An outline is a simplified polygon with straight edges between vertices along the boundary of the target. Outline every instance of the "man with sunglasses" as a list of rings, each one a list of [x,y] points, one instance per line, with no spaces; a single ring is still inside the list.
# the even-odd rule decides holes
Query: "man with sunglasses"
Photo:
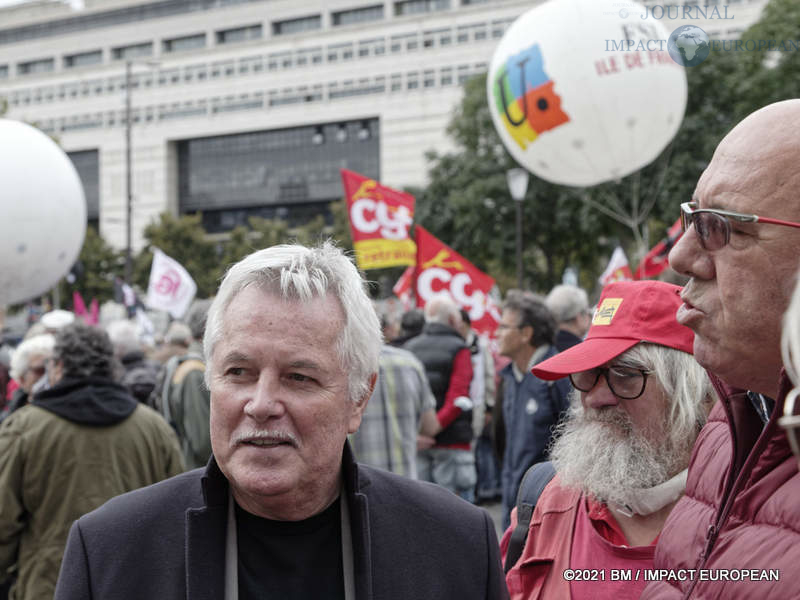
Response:
[[[679,287],[658,281],[612,282],[604,289],[585,341],[533,367],[533,374],[548,381],[568,376],[574,388],[568,419],[560,424],[549,456],[557,473],[536,502],[522,555],[506,573],[511,599],[603,599],[638,598],[646,581],[613,576],[652,569],[655,542],[667,516],[684,489],[691,445],[705,421],[713,397],[707,375],[692,357],[693,332],[675,321],[675,313],[680,304]],[[514,527],[507,531],[500,546],[505,556]],[[572,572],[592,574],[573,579]]]
[[[781,371],[780,335],[782,314],[788,306],[800,254],[800,99],[770,104],[747,117],[722,140],[697,185],[692,202],[681,206],[685,233],[669,255],[671,267],[690,278],[683,291],[677,320],[695,331],[694,354],[699,363],[707,369],[720,399],[694,448],[685,495],[667,520],[656,551],[656,569],[693,569],[696,576],[680,579],[668,577],[649,585],[641,598],[800,598],[800,578],[791,576],[796,568],[800,541],[800,477],[785,435],[778,423],[791,382]]]

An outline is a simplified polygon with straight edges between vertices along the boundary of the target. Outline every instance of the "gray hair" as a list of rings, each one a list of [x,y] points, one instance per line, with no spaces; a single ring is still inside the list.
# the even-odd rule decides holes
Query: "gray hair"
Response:
[[[168,344],[174,344],[181,345],[188,347],[192,340],[192,334],[189,326],[185,323],[178,321],[174,321],[169,327],[164,338],[164,342]]]
[[[669,401],[669,409],[668,418],[672,426],[684,432],[684,438],[692,443],[702,427],[706,422],[708,413],[715,398],[711,384],[706,371],[694,358],[691,354],[672,348],[657,344],[641,342],[620,356],[619,363],[651,371],[662,387]]]
[[[565,285],[561,284],[554,287],[548,294],[545,300],[545,304],[555,318],[558,323],[564,323],[575,319],[578,315],[587,311],[589,306],[587,293],[581,288],[571,285]]]
[[[447,294],[439,294],[430,299],[425,305],[424,310],[425,322],[438,323],[449,325],[452,318],[456,322],[461,320],[459,308],[453,300]]]
[[[229,269],[209,310],[203,342],[206,365],[206,381],[209,383],[214,348],[222,335],[224,313],[235,297],[248,286],[254,285],[292,301],[306,302],[332,294],[340,303],[344,316],[344,325],[337,341],[337,348],[343,369],[348,372],[348,387],[351,400],[356,402],[362,399],[369,390],[371,376],[378,371],[378,358],[382,344],[382,334],[379,321],[366,291],[366,285],[351,260],[331,242],[327,241],[319,247],[309,248],[299,245],[279,245],[252,253]]]
[[[206,299],[202,300],[196,300],[189,309],[186,319],[191,335],[194,339],[200,341],[204,337],[208,313],[210,307],[212,303],[212,299]]]
[[[18,382],[28,369],[31,357],[40,355],[48,358],[52,355],[55,343],[55,337],[51,334],[42,334],[25,339],[15,350],[12,356],[10,366],[10,376]]]
[[[94,376],[98,377],[113,378],[117,362],[114,357],[114,349],[108,334],[102,329],[80,323],[74,323],[59,330],[56,334],[53,358],[63,364],[63,378],[82,378]]]
[[[120,358],[128,354],[141,351],[142,345],[138,330],[138,325],[132,321],[125,319],[113,321],[106,326],[106,330],[116,353]]]
[[[784,323],[782,335],[781,344],[784,365],[787,373],[795,385],[800,385],[800,277],[798,277],[798,282],[795,288],[789,307],[784,316]]]

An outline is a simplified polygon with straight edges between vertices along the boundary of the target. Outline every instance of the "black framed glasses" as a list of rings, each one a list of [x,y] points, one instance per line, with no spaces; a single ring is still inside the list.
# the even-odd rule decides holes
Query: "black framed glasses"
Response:
[[[774,219],[753,214],[748,214],[716,209],[702,209],[698,207],[696,202],[686,202],[681,204],[681,221],[682,231],[686,232],[690,226],[694,225],[700,243],[703,248],[711,251],[720,249],[729,243],[731,230],[731,221],[742,223],[765,223],[800,228],[800,223]]]
[[[635,399],[642,395],[646,386],[647,378],[651,371],[618,365],[612,365],[608,367],[600,367],[576,373],[570,374],[569,378],[573,386],[580,391],[588,392],[593,389],[602,375],[605,379],[609,388],[614,395],[622,399]]]
[[[795,407],[797,403],[798,395],[800,395],[800,387],[796,387],[787,394],[784,405],[784,414],[779,420],[779,424],[784,430],[786,434],[791,448],[795,456],[800,460],[800,414],[795,414]]]

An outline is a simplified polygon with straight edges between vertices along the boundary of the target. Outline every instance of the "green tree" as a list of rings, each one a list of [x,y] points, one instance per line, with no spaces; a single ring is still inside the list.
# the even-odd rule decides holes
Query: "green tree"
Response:
[[[150,223],[144,230],[144,237],[147,242],[145,246],[135,259],[133,275],[133,281],[143,289],[147,289],[152,261],[152,249],[158,248],[181,264],[195,280],[198,288],[197,297],[202,298],[209,297],[215,293],[222,273],[223,266],[218,255],[216,244],[208,240],[201,223],[202,215],[198,213],[194,215],[183,215],[177,218],[168,213],[162,213],[157,222]]]
[[[409,190],[417,196],[416,221],[495,278],[503,289],[516,285],[515,207],[506,182],[506,170],[517,166],[505,149],[494,127],[486,100],[486,76],[477,76],[466,82],[463,99],[447,130],[456,143],[456,151],[441,155],[433,151],[427,155],[430,165],[429,184],[424,190]],[[615,232],[613,225],[595,217],[574,190],[532,178],[523,202],[523,268],[526,287],[544,292],[560,280],[564,267],[575,265],[585,273],[595,273],[602,260],[598,255],[596,240],[611,238]]]

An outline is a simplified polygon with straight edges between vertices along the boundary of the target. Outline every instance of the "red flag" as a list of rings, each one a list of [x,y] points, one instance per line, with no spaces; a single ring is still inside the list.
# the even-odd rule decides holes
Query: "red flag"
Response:
[[[493,333],[501,318],[497,307],[488,294],[495,283],[494,279],[480,270],[459,254],[421,227],[416,225],[417,261],[416,295],[418,307],[423,307],[426,302],[438,294],[446,293],[461,307],[469,312],[473,329],[480,333]]]
[[[402,265],[414,265],[416,246],[408,234],[413,218],[415,199],[409,194],[381,185],[374,180],[342,168],[341,173],[348,206],[348,211],[357,264],[362,270]]]
[[[682,234],[681,222],[680,217],[669,229],[667,233],[667,237],[654,246],[645,256],[638,265],[635,275],[637,279],[644,279],[655,278],[667,268],[668,264],[668,255],[671,249],[680,238]]]
[[[633,280],[633,276],[626,256],[623,249],[620,246],[616,247],[604,272],[599,278],[599,282],[604,286],[615,281],[624,281]]]
[[[409,266],[403,273],[393,287],[393,293],[401,300],[404,310],[409,310],[411,307],[411,295],[412,283],[414,278],[415,266]]]

